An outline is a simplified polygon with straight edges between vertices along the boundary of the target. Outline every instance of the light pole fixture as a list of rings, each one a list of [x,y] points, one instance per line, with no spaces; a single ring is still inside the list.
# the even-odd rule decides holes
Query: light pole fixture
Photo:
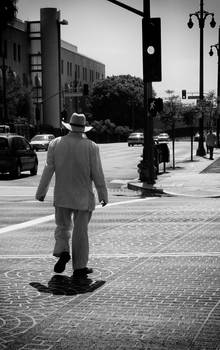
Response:
[[[217,53],[218,59],[218,66],[217,85],[217,116],[216,129],[217,143],[217,147],[220,147],[219,132],[220,134],[220,27],[219,25],[218,38],[218,43],[214,45],[211,45],[210,48],[209,55],[212,56],[213,56],[214,53],[213,48],[215,48]]]
[[[58,72],[59,76],[59,111],[60,121],[61,119],[61,105],[64,104],[64,100],[61,104],[62,97],[61,74],[61,30],[60,26],[63,25],[67,25],[69,24],[67,20],[63,19],[64,20],[59,20],[57,21],[58,33],[58,53],[59,59],[58,57],[59,63],[59,69],[58,67],[59,73]],[[64,96],[63,97],[64,99]],[[61,124],[60,125],[61,127]]]
[[[189,21],[187,24],[190,29],[192,28],[194,24],[191,17],[195,16],[198,20],[200,31],[200,64],[199,85],[199,97],[201,109],[201,116],[199,120],[199,134],[200,134],[197,152],[198,157],[199,156],[204,156],[206,153],[203,142],[204,132],[204,113],[203,109],[204,89],[204,48],[203,50],[204,44],[204,31],[205,21],[208,16],[211,16],[210,26],[213,28],[215,27],[216,23],[214,19],[214,13],[211,13],[204,10],[203,5],[203,0],[200,0],[200,10],[194,13],[190,13],[189,16]]]

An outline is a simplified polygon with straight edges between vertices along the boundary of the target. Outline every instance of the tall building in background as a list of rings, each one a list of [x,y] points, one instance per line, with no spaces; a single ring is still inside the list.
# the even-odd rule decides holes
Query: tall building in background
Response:
[[[13,25],[9,25],[3,33],[2,42],[4,49],[4,63],[7,75],[9,71],[14,73],[19,78],[23,86],[32,90],[32,102],[33,106],[31,115],[28,122],[37,125],[47,124],[55,128],[60,128],[61,116],[65,117],[68,121],[69,116],[75,111],[79,112],[84,110],[87,96],[94,82],[105,77],[105,65],[79,53],[77,47],[70,43],[61,40],[60,33],[61,25],[67,24],[67,21],[61,20],[60,12],[55,8],[42,8],[40,12],[40,21],[27,21],[23,22],[18,19],[16,19]],[[3,105],[1,100],[0,109],[0,123],[2,123],[3,109]],[[2,75],[0,75],[0,83],[2,86]],[[13,116],[10,116],[10,122],[13,122]]]

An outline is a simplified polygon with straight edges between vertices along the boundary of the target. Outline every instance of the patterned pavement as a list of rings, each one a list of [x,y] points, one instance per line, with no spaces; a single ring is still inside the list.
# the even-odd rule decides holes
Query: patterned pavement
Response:
[[[90,225],[90,264],[94,269],[94,273],[88,279],[77,282],[71,278],[72,271],[70,262],[64,274],[54,275],[53,271],[54,259],[52,255],[54,222],[50,199],[42,205],[27,198],[16,203],[12,197],[0,202],[0,210],[4,219],[8,211],[12,212],[11,225],[48,216],[46,221],[38,222],[22,228],[12,228],[7,232],[3,231],[4,223],[1,219],[0,236],[0,271],[1,275],[0,286],[0,349],[25,350],[72,349],[76,350],[97,349],[198,350],[220,350],[220,335],[219,331],[220,319],[220,280],[219,207],[220,199],[216,198],[140,198],[137,193],[125,191],[111,191],[111,204],[103,208],[97,208],[93,215]]]

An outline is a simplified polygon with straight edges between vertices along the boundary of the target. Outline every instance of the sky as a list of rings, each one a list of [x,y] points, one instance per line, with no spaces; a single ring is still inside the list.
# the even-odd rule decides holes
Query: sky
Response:
[[[79,53],[94,59],[105,64],[106,70],[106,76],[129,74],[143,79],[142,46],[142,17],[116,5],[106,0],[17,0],[17,6],[18,10],[17,17],[22,20],[40,20],[40,8],[49,7],[57,8],[61,14],[61,19],[68,20],[68,25],[61,27],[61,38],[66,41],[77,46]],[[200,0],[150,0],[150,11],[151,17],[161,17],[162,63],[162,81],[153,83],[153,87],[158,97],[168,97],[166,90],[173,90],[175,95],[181,96],[183,88],[187,91],[187,95],[199,94],[199,67],[200,45],[200,36],[198,19],[193,15],[192,19],[195,25],[190,30],[187,25],[190,13],[194,13],[200,11]],[[217,93],[217,80],[218,58],[217,51],[214,47],[214,56],[209,55],[210,46],[219,43],[220,9],[220,0],[204,0],[204,10],[215,14],[216,27],[214,29],[210,27],[211,16],[206,16],[204,32],[204,94],[214,89]],[[143,0],[120,0],[120,2],[128,5],[143,12]]]

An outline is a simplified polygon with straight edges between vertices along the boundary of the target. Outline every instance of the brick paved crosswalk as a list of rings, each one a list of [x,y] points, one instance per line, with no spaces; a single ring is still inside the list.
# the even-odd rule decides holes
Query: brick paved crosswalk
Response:
[[[17,230],[1,233],[0,256],[1,286],[0,327],[0,349],[24,350],[71,349],[103,349],[194,350],[220,350],[219,324],[220,320],[220,306],[219,302],[220,290],[219,268],[220,263],[219,224],[219,199],[155,198],[140,199],[131,197],[127,194],[110,205],[95,211],[90,226],[90,266],[94,267],[94,272],[87,281],[77,282],[71,279],[71,262],[63,275],[54,275],[53,271],[54,259],[51,255],[54,225],[52,220]],[[49,202],[45,203],[44,212],[38,203],[27,204],[24,200],[17,208],[17,213],[12,221],[14,223],[27,220],[29,207],[32,206],[31,220],[35,218],[54,214]],[[3,202],[0,208],[6,212],[9,203]]]

